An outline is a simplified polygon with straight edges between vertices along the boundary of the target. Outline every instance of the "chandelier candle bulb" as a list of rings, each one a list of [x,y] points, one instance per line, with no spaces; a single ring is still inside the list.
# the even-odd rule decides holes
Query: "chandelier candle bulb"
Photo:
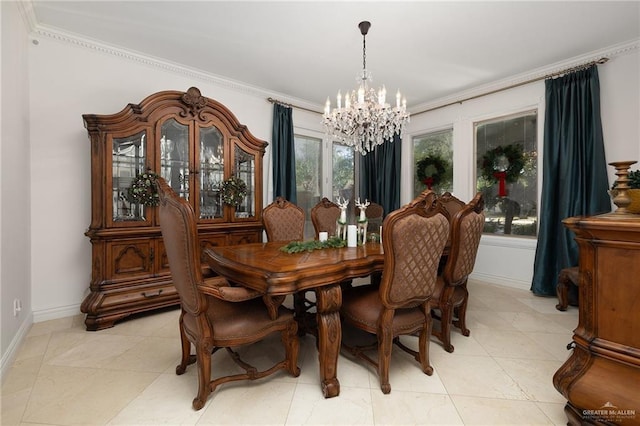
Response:
[[[340,109],[341,107],[341,102],[342,98],[341,93],[342,92],[338,91],[337,98],[337,108]]]
[[[396,104],[397,108],[400,108],[401,96],[401,94],[399,90],[398,89],[396,96]]]

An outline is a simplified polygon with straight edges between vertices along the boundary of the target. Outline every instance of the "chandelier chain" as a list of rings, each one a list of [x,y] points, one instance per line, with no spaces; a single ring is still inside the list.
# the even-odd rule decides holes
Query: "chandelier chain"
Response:
[[[363,70],[366,70],[366,35],[363,34]]]

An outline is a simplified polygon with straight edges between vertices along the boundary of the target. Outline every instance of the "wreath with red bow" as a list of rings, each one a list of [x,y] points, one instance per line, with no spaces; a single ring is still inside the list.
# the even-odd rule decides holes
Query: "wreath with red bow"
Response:
[[[450,164],[439,156],[428,156],[416,162],[416,173],[419,181],[426,185],[430,190],[434,185],[438,185],[442,180]]]
[[[515,182],[519,179],[525,164],[522,145],[510,144],[509,145],[499,146],[486,152],[482,158],[480,166],[481,166],[482,175],[487,181],[495,183],[499,181],[498,173],[504,173],[504,179],[510,183]]]

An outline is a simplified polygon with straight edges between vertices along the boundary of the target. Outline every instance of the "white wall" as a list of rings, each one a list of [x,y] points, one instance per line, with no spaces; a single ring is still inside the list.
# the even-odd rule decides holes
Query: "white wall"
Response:
[[[199,87],[203,95],[219,101],[233,111],[241,123],[245,124],[256,137],[269,141],[271,137],[272,107],[263,94],[255,94],[215,84],[204,76],[188,75],[186,70],[167,71],[123,56],[118,56],[47,37],[38,37],[38,45],[30,44],[30,64],[32,164],[32,207],[33,311],[37,321],[78,313],[80,304],[87,293],[91,270],[90,241],[84,234],[90,222],[90,148],[86,130],[83,128],[82,113],[111,114],[119,111],[129,103],[138,103],[150,94],[164,90],[186,91],[191,86]]]
[[[17,344],[27,332],[32,321],[30,261],[29,250],[31,244],[29,211],[30,207],[29,119],[28,88],[27,30],[16,2],[0,2],[1,28],[1,54],[2,68],[0,88],[1,93],[0,144],[0,311],[1,331],[2,375],[4,379],[5,366],[10,364]],[[14,317],[13,304],[15,299],[21,300],[22,310]]]
[[[538,121],[539,153],[543,153],[543,133],[545,106],[545,83],[541,80],[523,86],[429,112],[412,117],[410,130],[403,139],[403,187],[403,202],[408,202],[411,196],[413,178],[411,169],[404,164],[413,164],[411,137],[448,127],[454,128],[454,194],[465,201],[471,199],[475,193],[475,158],[473,134],[473,122],[531,109],[538,109]],[[601,103],[606,162],[629,159],[640,160],[640,54],[636,48],[624,54],[615,57],[605,64],[598,67],[600,82]],[[531,284],[536,245],[535,238],[483,235],[474,271],[473,277],[485,281],[528,290]],[[610,184],[615,180],[614,169],[608,168]],[[539,176],[539,191],[542,187],[542,176]]]

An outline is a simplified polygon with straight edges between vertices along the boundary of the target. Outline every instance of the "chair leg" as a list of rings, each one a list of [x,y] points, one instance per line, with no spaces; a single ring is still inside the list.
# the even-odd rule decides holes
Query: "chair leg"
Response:
[[[557,297],[559,302],[555,307],[560,311],[566,311],[568,304],[568,289],[570,281],[565,274],[561,273],[557,282],[556,289]]]
[[[464,293],[464,297],[461,305],[456,308],[457,316],[457,320],[455,323],[457,327],[461,330],[461,335],[468,337],[470,334],[470,330],[466,326],[466,314],[468,299],[469,295],[465,285],[463,289]]]
[[[431,316],[429,311],[425,315],[426,320],[425,325],[420,332],[419,337],[419,361],[421,365],[422,371],[426,374],[430,376],[433,374],[433,368],[430,364],[429,357],[429,353],[430,337],[432,328],[432,324],[433,320]]]
[[[195,362],[195,357],[191,355],[191,344],[186,335],[184,328],[184,324],[183,320],[184,314],[183,310],[179,319],[179,326],[181,342],[182,354],[181,360],[180,364],[176,368],[176,374],[181,375],[185,373],[187,366]]]
[[[212,391],[210,384],[211,380],[211,355],[212,349],[211,345],[200,341],[196,346],[196,353],[198,372],[198,394],[191,404],[195,410],[199,410],[204,406],[209,395]]]
[[[297,332],[300,337],[304,336],[306,333],[307,316],[305,300],[305,295],[304,290],[303,292],[295,293],[294,296],[294,314],[298,324]]]
[[[282,331],[282,341],[286,352],[287,370],[292,376],[297,377],[300,375],[300,369],[297,364],[299,349],[299,342],[297,334],[298,332],[298,327],[296,322],[292,322],[290,326],[286,329]]]
[[[450,332],[452,320],[453,312],[453,308],[450,303],[446,303],[440,306],[441,315],[440,336],[439,336],[445,350],[450,353],[454,352],[454,348],[450,341]]]
[[[394,312],[385,309],[381,315],[380,324],[378,331],[378,373],[382,392],[387,395],[392,390],[389,382],[389,371],[392,348],[393,340],[393,334],[391,328]],[[385,328],[384,324],[389,324],[389,326]]]

